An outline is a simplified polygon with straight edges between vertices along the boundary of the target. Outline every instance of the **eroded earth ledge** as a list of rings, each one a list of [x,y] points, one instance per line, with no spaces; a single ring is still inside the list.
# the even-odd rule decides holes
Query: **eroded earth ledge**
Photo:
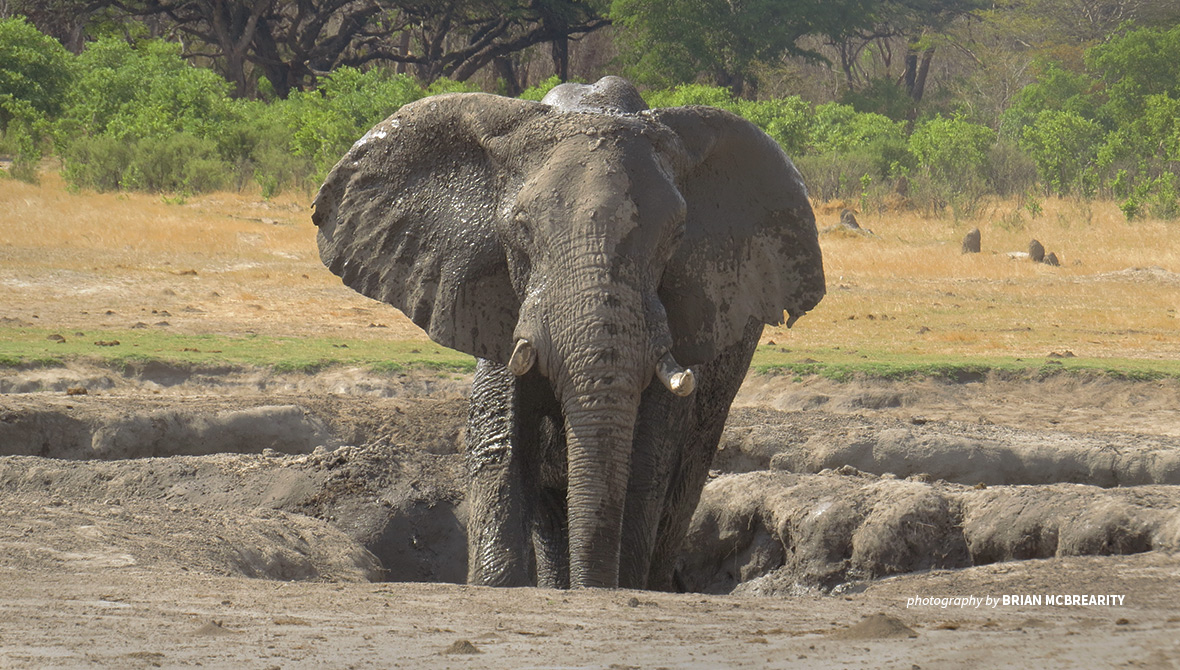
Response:
[[[5,372],[0,384],[0,490],[9,502],[2,528],[6,560],[23,567],[169,565],[190,570],[281,580],[439,581],[461,583],[466,575],[463,443],[465,378],[427,373],[380,376],[357,370],[280,376],[255,370],[123,369],[79,367]],[[1176,383],[1069,379],[1015,380],[996,378],[967,383],[830,382],[751,375],[733,411],[677,572],[683,590],[713,593],[777,594],[846,591],[886,576],[1032,559],[1180,551],[1180,415]],[[1068,403],[1073,417],[1062,422],[1060,412]]]

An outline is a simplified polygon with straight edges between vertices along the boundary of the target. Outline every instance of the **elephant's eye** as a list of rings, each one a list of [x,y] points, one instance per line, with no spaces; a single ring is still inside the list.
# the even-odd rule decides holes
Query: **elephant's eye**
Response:
[[[514,209],[509,217],[508,233],[517,243],[523,246],[531,246],[533,239],[533,223],[532,218],[526,210],[522,209]]]

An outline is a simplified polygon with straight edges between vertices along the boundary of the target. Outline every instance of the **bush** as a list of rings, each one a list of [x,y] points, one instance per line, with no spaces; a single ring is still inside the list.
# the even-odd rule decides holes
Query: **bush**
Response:
[[[178,45],[152,40],[133,45],[109,37],[90,44],[77,60],[77,78],[66,99],[65,110],[55,130],[62,153],[65,178],[71,185],[99,190],[130,189],[194,193],[227,186],[233,166],[222,157],[218,143],[235,135],[225,132],[239,122],[244,109],[229,98],[229,84],[210,70],[192,67],[181,57]]]
[[[934,213],[950,205],[956,218],[973,213],[988,188],[989,156],[997,138],[995,131],[985,126],[971,123],[959,117],[949,118],[938,116],[917,127],[910,138],[909,146],[918,164],[917,178],[912,181],[912,193]]]
[[[803,177],[809,193],[814,198],[821,201],[829,201],[839,199],[850,201],[861,198],[865,189],[861,179],[867,175],[872,182],[874,170],[873,162],[867,154],[830,152],[825,154],[809,154],[798,157],[794,161]]]
[[[67,144],[74,136],[108,134],[121,139],[163,138],[175,133],[186,133],[199,138],[215,138],[235,117],[238,109],[229,97],[230,85],[211,70],[193,67],[181,57],[179,45],[153,40],[145,41],[133,46],[115,38],[105,38],[89,45],[78,58],[78,77],[68,96],[66,109],[60,127],[60,139]]]
[[[18,116],[27,120],[34,118],[52,118],[60,113],[71,76],[70,68],[72,57],[56,40],[41,33],[23,18],[0,19],[0,131],[6,131],[10,121]]]
[[[809,132],[809,152],[814,153],[845,152],[856,149],[864,149],[875,143],[885,140],[905,141],[905,123],[894,121],[880,114],[857,112],[852,106],[835,103],[827,103],[816,107]]]
[[[674,107],[692,105],[702,105],[715,107],[737,112],[737,102],[728,88],[698,84],[685,84],[669,89],[660,89],[647,91],[643,96],[650,108]]]
[[[1050,110],[1042,110],[1032,124],[1023,129],[1020,146],[1036,164],[1040,178],[1049,191],[1061,195],[1075,193],[1089,197],[1093,195],[1097,184],[1096,162],[1099,144],[1104,135],[1102,128],[1095,122],[1084,118],[1074,112]]]
[[[988,190],[997,195],[1006,197],[1027,194],[1037,186],[1037,166],[1028,154],[1019,148],[1016,142],[1001,137],[995,144],[988,148],[984,166],[984,175]]]
[[[74,188],[87,188],[102,192],[117,190],[122,187],[123,176],[133,159],[133,148],[125,142],[108,135],[84,136],[71,143],[62,154],[63,162],[63,178]]]
[[[356,141],[375,124],[386,118],[403,105],[429,94],[410,77],[403,75],[391,75],[381,70],[362,71],[348,67],[342,67],[327,76],[317,90],[292,93],[287,100],[273,103],[268,113],[273,113],[276,121],[284,127],[289,135],[289,149],[292,154],[310,161],[318,178],[324,176]],[[441,84],[430,92],[445,92],[468,89],[451,83]]]
[[[788,155],[796,157],[806,152],[812,120],[813,110],[811,105],[797,95],[783,98],[763,101],[740,101],[736,107],[736,112],[757,125],[771,137],[777,141]]]
[[[215,143],[210,140],[204,140],[185,133],[177,133],[163,138],[145,138],[135,145],[132,159],[119,183],[126,188],[156,192],[171,192],[194,193],[215,190],[225,185],[230,168],[218,155]]]
[[[546,80],[524,90],[517,98],[524,100],[540,101],[554,88],[562,83],[561,79],[555,74]]]
[[[1068,71],[1055,62],[1047,64],[1037,80],[1021,89],[1012,105],[1000,115],[1000,126],[1003,136],[1019,139],[1025,127],[1031,125],[1041,111],[1050,110],[1073,112],[1085,118],[1095,118],[1097,102],[1092,92],[1099,86],[1097,81],[1089,76]]]
[[[1146,98],[1155,95],[1166,95],[1180,98],[1180,24],[1167,29],[1159,28],[1147,28],[1131,31],[1092,48],[1086,52],[1086,65],[1099,75],[1106,85],[1107,101],[1100,113],[1114,127],[1133,122],[1144,111]]]

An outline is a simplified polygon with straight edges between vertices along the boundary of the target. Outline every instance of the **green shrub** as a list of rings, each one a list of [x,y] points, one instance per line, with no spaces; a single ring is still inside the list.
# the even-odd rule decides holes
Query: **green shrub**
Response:
[[[562,83],[561,79],[555,74],[546,80],[524,90],[518,97],[520,100],[541,101],[548,92]]]
[[[1006,197],[1026,194],[1034,190],[1037,184],[1037,166],[1030,156],[1021,149],[1015,141],[1001,137],[988,148],[984,164],[984,175],[988,189],[992,193]]]
[[[289,149],[294,155],[312,162],[317,178],[325,175],[354,143],[375,124],[386,118],[402,106],[429,94],[410,77],[403,75],[393,75],[381,70],[362,71],[348,67],[342,67],[323,79],[320,87],[314,91],[294,92],[287,100],[274,102],[270,111],[289,134]],[[435,91],[448,92],[466,87],[442,83]]]
[[[1061,195],[1075,193],[1088,197],[1093,196],[1097,183],[1097,157],[1099,145],[1105,134],[1099,124],[1074,112],[1051,110],[1042,110],[1031,125],[1024,127],[1019,145],[1035,161],[1041,181],[1051,192]]]
[[[1021,138],[1024,127],[1031,125],[1041,111],[1048,110],[1072,112],[1086,118],[1095,118],[1098,101],[1093,92],[1100,84],[1089,75],[1070,72],[1057,63],[1049,62],[1035,81],[1021,89],[1011,106],[1001,114],[1000,121],[1001,132],[1006,137]]]
[[[138,142],[134,149],[132,161],[124,173],[121,183],[124,187],[155,192],[171,192],[196,193],[214,190],[225,186],[230,167],[219,157],[215,143],[210,140],[204,140],[185,133],[177,133],[163,138],[146,138]]]
[[[794,157],[800,156],[806,151],[812,120],[813,110],[811,105],[798,96],[790,96],[783,98],[761,101],[739,101],[736,105],[735,111],[758,126],[781,145],[787,154]]]
[[[1128,32],[1096,46],[1086,52],[1086,65],[1099,76],[1106,85],[1106,102],[1099,112],[1112,128],[1131,123],[1144,111],[1147,98],[1154,95],[1165,95],[1180,99],[1180,24],[1169,28],[1145,28]]]
[[[123,176],[132,161],[134,152],[132,145],[108,135],[84,136],[70,143],[63,153],[63,177],[73,188],[87,188],[102,192],[118,190],[122,187]]]
[[[842,96],[841,103],[852,106],[857,112],[879,114],[896,121],[905,121],[914,110],[915,101],[892,78],[873,78],[863,87],[857,90],[848,90]]]
[[[973,214],[988,189],[989,155],[997,137],[995,131],[985,126],[971,123],[959,117],[947,118],[938,116],[918,126],[910,137],[909,146],[916,159],[918,168],[911,182],[911,197],[934,214],[949,206],[956,219]]]
[[[10,121],[17,116],[27,119],[55,117],[60,113],[71,77],[71,56],[56,40],[40,32],[22,17],[0,19],[0,131],[5,131]]]
[[[245,109],[229,98],[229,84],[211,70],[193,67],[180,56],[180,46],[152,39],[133,46],[120,39],[104,38],[89,45],[77,59],[77,79],[67,95],[64,113],[56,128],[57,142],[62,149],[63,175],[72,186],[99,190],[130,189],[192,193],[221,188],[229,184],[233,163],[223,158],[221,149],[231,146],[237,135],[229,130],[236,128]]]
[[[839,199],[850,201],[860,199],[864,190],[862,179],[866,174],[872,179],[875,168],[873,159],[867,153],[837,152],[831,152],[822,154],[807,154],[797,157],[794,161],[803,177],[809,193],[814,198],[821,201],[829,201]]]
[[[736,112],[738,104],[729,88],[696,84],[684,84],[670,89],[659,89],[647,91],[643,96],[650,108],[672,107],[692,105],[702,105],[720,108]]]
[[[809,151],[813,153],[845,152],[855,149],[863,149],[876,142],[887,139],[905,140],[905,123],[894,121],[880,114],[857,112],[852,106],[836,103],[829,103],[816,106],[809,133]]]
[[[78,58],[78,77],[67,98],[66,108],[60,127],[61,140],[67,144],[76,136],[107,134],[123,139],[160,138],[180,132],[203,138],[216,136],[234,118],[238,109],[229,97],[230,85],[211,70],[193,67],[181,57],[179,45],[155,40],[145,41],[133,46],[115,38],[105,38],[90,44]]]
[[[952,184],[974,181],[985,182],[989,150],[996,140],[996,133],[988,127],[971,123],[960,118],[946,118],[938,116],[918,126],[910,137],[909,146],[917,161],[919,169],[926,171],[937,183]]]

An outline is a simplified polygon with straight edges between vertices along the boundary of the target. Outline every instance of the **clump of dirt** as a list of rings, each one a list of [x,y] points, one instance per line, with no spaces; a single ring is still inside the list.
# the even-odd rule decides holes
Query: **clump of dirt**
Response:
[[[694,518],[679,569],[680,580],[691,590],[715,593],[774,594],[833,588],[906,572],[960,568],[1003,561],[1083,555],[1133,554],[1153,550],[1180,552],[1175,530],[1180,520],[1180,489],[1168,486],[1109,489],[1083,485],[974,487],[877,477],[845,467],[844,472],[813,475],[761,472],[721,476],[707,485]]]
[[[860,622],[850,627],[838,630],[829,635],[830,638],[840,640],[867,640],[897,638],[918,638],[918,633],[897,618],[884,613],[878,613],[869,616]]]
[[[0,566],[31,568],[46,560],[68,567],[74,564],[172,565],[209,572],[279,580],[463,581],[466,574],[464,517],[459,508],[465,484],[460,456],[431,454],[386,443],[363,447],[317,448],[311,455],[235,454],[104,461],[73,461],[28,457],[0,457],[0,491],[13,505],[0,529],[0,543],[11,542],[23,549],[5,554]]]

